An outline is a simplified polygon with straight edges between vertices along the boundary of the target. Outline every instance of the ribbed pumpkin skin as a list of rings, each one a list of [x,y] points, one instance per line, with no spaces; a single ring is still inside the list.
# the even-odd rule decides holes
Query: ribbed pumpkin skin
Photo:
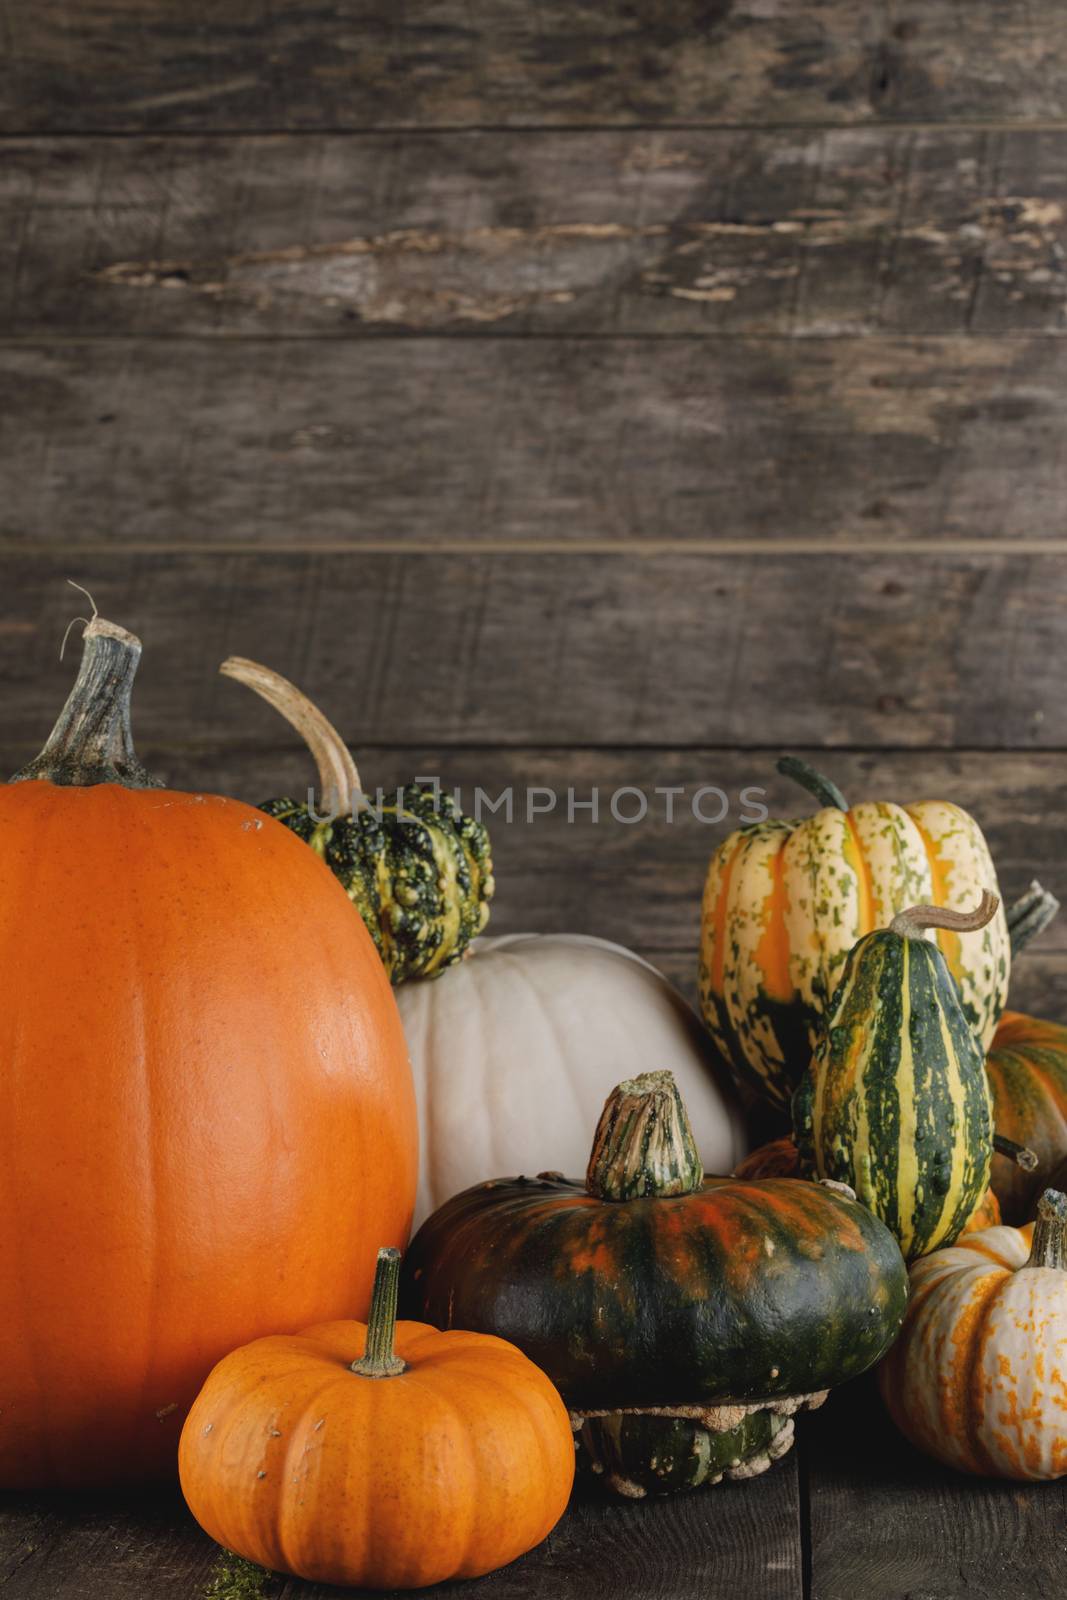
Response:
[[[297,839],[250,807],[217,797],[110,785],[75,789],[34,780],[0,788],[0,1369],[0,1484],[5,1488],[95,1484],[172,1471],[183,1416],[215,1360],[250,1337],[323,1318],[366,1313],[374,1264],[367,1238],[403,1245],[414,1203],[417,1151],[414,1097],[396,1005],[369,937],[338,884]]]
[[[983,888],[998,893],[995,869],[979,826],[965,811],[947,802],[927,801],[904,807],[890,803],[862,802],[845,811],[830,806],[799,822],[770,820],[734,831],[711,858],[703,897],[700,990],[705,1020],[735,1074],[770,1102],[784,1108],[805,1069],[851,947],[909,905],[927,902],[966,912]],[[958,984],[970,1022],[988,1048],[1006,1000],[1010,966],[1009,931],[1001,908],[986,928],[962,934],[936,929],[936,939]]]
[[[881,1393],[895,1423],[914,1445],[959,1471],[1025,1480],[1041,1480],[1067,1475],[1067,1427],[1065,1423],[1063,1377],[1067,1370],[1067,1273],[1049,1268],[1025,1269],[1033,1230],[997,1227],[962,1238],[956,1245],[918,1261],[910,1270],[911,1297],[902,1336],[878,1371]]]
[[[991,1181],[999,1199],[1005,1222],[1018,1225],[1033,1218],[1036,1202],[1057,1164],[1067,1158],[1067,1027],[1011,1011],[1004,1013],[985,1064],[993,1096],[994,1122],[997,1132],[1033,1150],[1039,1161],[1035,1172],[1027,1172],[1009,1158],[994,1154]]]
[[[852,951],[813,1059],[809,1077],[796,1099],[800,1155],[813,1157],[817,1175],[851,1185],[860,1201],[887,1225],[909,1261],[956,1239],[989,1187],[992,1128],[991,1100],[981,1051],[962,1014],[955,985],[936,947],[924,939],[905,937],[888,930],[868,935]]]
[[[564,1512],[573,1482],[575,1453],[568,1414],[549,1380],[512,1346],[465,1332],[442,1333],[418,1323],[397,1323],[394,1349],[409,1367],[397,1377],[364,1378],[349,1369],[366,1344],[363,1325],[337,1321],[293,1336],[261,1339],[227,1357],[212,1372],[189,1416],[181,1441],[180,1472],[183,1491],[196,1520],[222,1545],[264,1566],[320,1582],[386,1589],[418,1587],[493,1571],[542,1541]]]
[[[860,1206],[817,1184],[786,1180],[752,1183],[712,1177],[695,1194],[612,1203],[593,1198],[576,1182],[548,1175],[535,1179],[504,1179],[477,1186],[452,1199],[421,1226],[405,1259],[401,1293],[404,1310],[440,1326],[470,1326],[510,1339],[550,1375],[570,1406],[579,1410],[757,1400],[811,1393],[856,1375],[873,1363],[895,1334],[903,1314],[907,1276],[895,1243],[882,1225]]]

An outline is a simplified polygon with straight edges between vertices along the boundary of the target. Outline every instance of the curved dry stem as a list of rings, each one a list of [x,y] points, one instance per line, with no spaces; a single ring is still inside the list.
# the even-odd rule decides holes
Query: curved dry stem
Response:
[[[337,817],[351,814],[362,789],[359,772],[349,751],[339,733],[315,704],[282,675],[263,665],[242,657],[231,656],[220,665],[220,673],[250,688],[281,714],[304,739],[316,764],[319,782],[319,806],[326,815]]]
[[[902,911],[891,922],[890,931],[906,937],[921,937],[927,928],[939,928],[959,932],[974,931],[988,925],[1000,905],[999,897],[984,889],[977,907],[970,913],[957,912],[944,907],[920,904]]]

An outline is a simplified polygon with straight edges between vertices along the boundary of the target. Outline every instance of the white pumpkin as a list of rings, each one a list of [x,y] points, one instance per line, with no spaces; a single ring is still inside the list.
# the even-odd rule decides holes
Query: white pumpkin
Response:
[[[455,1193],[487,1178],[555,1170],[574,1177],[584,1177],[591,1135],[609,1091],[622,1079],[657,1068],[672,1070],[687,1107],[705,1169],[712,1174],[729,1173],[748,1148],[740,1102],[709,1034],[680,994],[654,967],[623,947],[589,936],[520,934],[476,940],[469,958],[437,978],[404,983],[396,992],[414,1070],[422,1140],[420,1183],[414,1225]]]

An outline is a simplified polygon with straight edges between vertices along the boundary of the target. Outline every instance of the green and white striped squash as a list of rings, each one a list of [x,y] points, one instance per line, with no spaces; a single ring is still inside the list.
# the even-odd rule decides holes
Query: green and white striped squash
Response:
[[[987,925],[997,910],[996,898],[986,892],[975,912],[967,915],[919,905],[899,914],[888,928],[862,937],[849,955],[808,1072],[794,1099],[795,1133],[802,1160],[822,1178],[846,1184],[895,1236],[907,1261],[954,1242],[988,1188],[993,1144],[993,1110],[982,1045],[973,1031],[943,954],[923,936],[928,927],[942,927],[965,933]]]
[[[903,908],[923,901],[961,911],[986,890],[999,895],[996,871],[980,827],[966,811],[948,801],[926,801],[905,805],[867,801],[851,807],[834,784],[797,758],[785,757],[777,765],[821,800],[821,810],[804,820],[769,820],[735,830],[716,850],[709,865],[703,901],[699,985],[704,1019],[735,1076],[768,1102],[785,1109],[807,1065],[850,950],[859,938],[887,925]],[[959,988],[965,1017],[987,1049],[1006,1001],[1012,951],[1005,913],[1001,909],[987,926],[970,934],[937,929],[936,941]]]

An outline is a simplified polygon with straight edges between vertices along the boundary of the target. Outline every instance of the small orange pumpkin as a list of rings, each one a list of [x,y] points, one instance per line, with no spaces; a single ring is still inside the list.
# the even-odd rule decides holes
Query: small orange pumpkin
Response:
[[[497,1337],[457,1331],[441,1333],[422,1322],[395,1322],[400,1251],[380,1250],[369,1323],[335,1322],[253,1342],[218,1363],[189,1414],[178,1449],[182,1489],[193,1514],[211,1537],[248,1560],[313,1581],[378,1588],[412,1588],[485,1574],[510,1562],[546,1537],[565,1509],[573,1482],[575,1452],[568,1412],[548,1377],[512,1345]]]
[[[911,1298],[900,1337],[879,1369],[880,1390],[894,1422],[913,1444],[952,1467],[975,1474],[1023,1480],[1048,1480],[1067,1476],[1067,1429],[1064,1410],[1064,1376],[1067,1372],[1067,1196],[1048,1189],[1039,1202],[1037,1222],[1030,1228],[996,1227],[961,1237],[953,1247],[933,1252],[914,1263],[910,1272]]]

